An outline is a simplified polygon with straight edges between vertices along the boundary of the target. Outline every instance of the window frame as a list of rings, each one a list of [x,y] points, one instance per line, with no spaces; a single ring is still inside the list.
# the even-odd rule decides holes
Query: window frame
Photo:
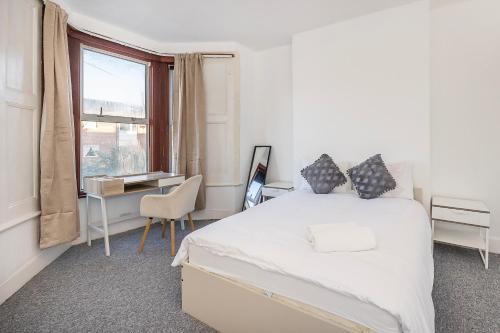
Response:
[[[104,122],[112,123],[139,124],[149,125],[149,109],[150,103],[149,99],[150,79],[149,80],[151,62],[136,59],[116,53],[111,52],[96,48],[81,42],[80,47],[80,65],[80,115],[81,121]],[[83,53],[86,50],[129,61],[144,65],[146,66],[145,87],[145,118],[141,118],[117,116],[86,114],[83,111],[84,80],[83,72],[84,68]]]
[[[147,155],[148,161],[148,172],[161,171],[170,172],[170,163],[169,116],[170,112],[169,95],[169,77],[168,66],[174,64],[174,56],[163,56],[132,47],[127,46],[80,31],[68,25],[68,46],[70,65],[71,89],[75,139],[75,160],[76,176],[79,198],[85,197],[85,193],[80,188],[80,183],[81,121],[88,121],[87,116],[81,118],[82,102],[82,68],[83,64],[82,45],[86,48],[91,48],[99,52],[129,59],[133,61],[150,63],[147,69],[146,110],[147,122],[143,122],[147,125],[148,143]],[[132,123],[130,117],[123,117],[124,123]],[[113,118],[111,122],[116,123],[117,116],[107,116]]]
[[[149,95],[150,84],[149,80],[151,63],[147,61],[143,61],[112,52],[106,51],[81,43],[80,46],[80,96],[79,100],[80,106],[80,124],[85,121],[89,122],[102,123],[127,124],[140,125],[146,125],[146,142],[148,143],[146,147],[146,159],[147,163],[146,168],[146,172],[150,171],[149,136],[149,106],[150,102],[148,97]],[[84,51],[87,50],[97,53],[140,64],[145,66],[145,114],[144,118],[116,116],[89,114],[84,113],[83,106],[84,98]],[[81,141],[81,131],[80,133],[80,152],[84,149]],[[80,166],[82,162],[81,152],[78,157]],[[80,183],[82,178],[80,173],[79,175]],[[79,187],[79,191],[81,191],[81,184]]]

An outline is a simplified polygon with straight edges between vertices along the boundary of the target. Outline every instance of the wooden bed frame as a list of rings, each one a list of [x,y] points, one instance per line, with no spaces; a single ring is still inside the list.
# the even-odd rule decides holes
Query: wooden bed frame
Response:
[[[275,294],[245,283],[216,274],[185,261],[182,265],[182,310],[220,332],[237,333],[279,333],[283,332],[292,333],[312,332],[317,333],[359,333],[374,332],[373,330],[360,324],[306,304]],[[415,188],[415,200],[422,202],[422,190]]]
[[[182,310],[220,332],[239,333],[278,333],[282,332],[291,333],[313,332],[318,333],[365,333],[374,331],[359,324],[330,313],[276,294],[270,294],[263,290],[210,272],[186,262],[182,266]]]

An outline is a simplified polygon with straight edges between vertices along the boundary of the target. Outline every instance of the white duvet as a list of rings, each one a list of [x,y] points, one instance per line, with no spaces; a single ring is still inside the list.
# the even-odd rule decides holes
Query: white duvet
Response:
[[[184,238],[172,265],[177,266],[189,258],[189,245],[194,244],[220,256],[226,256],[256,265],[262,269],[292,276],[350,296],[375,305],[391,313],[399,322],[404,332],[434,332],[434,309],[431,295],[433,282],[433,261],[431,251],[431,233],[428,216],[421,204],[413,200],[390,198],[363,200],[352,194],[334,194],[320,195],[305,191],[295,191],[257,206],[242,213],[226,218],[194,232]],[[375,250],[360,252],[317,253],[307,240],[307,226],[320,223],[339,223],[354,222],[362,226],[369,226],[375,234],[377,242]]]

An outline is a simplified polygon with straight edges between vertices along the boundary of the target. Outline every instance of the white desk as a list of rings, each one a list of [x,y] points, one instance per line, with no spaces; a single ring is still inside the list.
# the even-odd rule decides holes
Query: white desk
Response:
[[[123,188],[119,193],[105,194],[100,193],[97,189],[100,186],[84,189],[86,196],[86,213],[87,235],[87,242],[88,246],[91,246],[91,236],[90,231],[93,230],[98,232],[104,235],[105,253],[106,257],[110,255],[107,208],[106,205],[106,200],[111,197],[124,196],[135,193],[148,192],[157,189],[163,190],[163,188],[180,185],[185,179],[184,175],[160,172],[154,172],[139,175],[121,176],[112,177],[115,179],[123,179]],[[102,218],[102,227],[89,223],[90,208],[89,201],[92,198],[96,199],[100,201]],[[95,177],[99,179],[103,177]]]

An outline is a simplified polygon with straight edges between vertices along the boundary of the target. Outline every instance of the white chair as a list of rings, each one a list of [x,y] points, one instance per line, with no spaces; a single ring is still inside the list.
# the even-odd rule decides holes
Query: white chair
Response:
[[[162,218],[162,238],[165,238],[165,228],[167,220],[170,220],[171,255],[175,256],[175,220],[180,218],[187,214],[191,231],[194,231],[194,226],[191,214],[195,208],[195,203],[202,177],[201,175],[197,175],[188,179],[176,188],[171,193],[164,195],[146,195],[141,199],[140,208],[140,215],[148,218],[145,228],[137,253],[139,254],[143,251],[144,245],[154,218]]]

